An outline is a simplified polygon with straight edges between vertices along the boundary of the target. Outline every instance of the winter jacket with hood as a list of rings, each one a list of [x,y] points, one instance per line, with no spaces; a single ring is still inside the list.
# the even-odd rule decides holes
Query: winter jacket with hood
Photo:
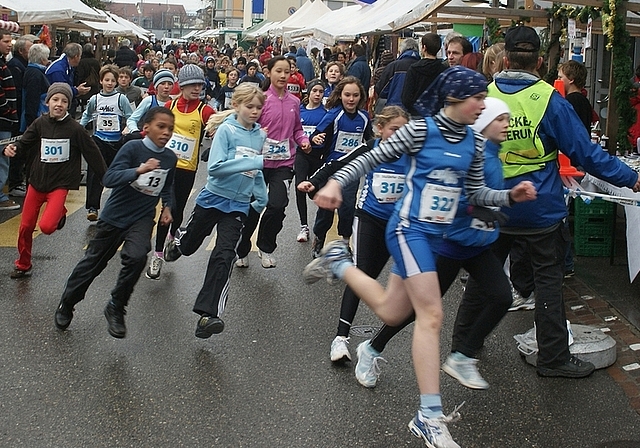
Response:
[[[296,63],[299,71],[304,77],[307,83],[314,78],[314,71],[313,64],[311,60],[308,56],[304,48],[300,47],[297,51],[296,56]]]

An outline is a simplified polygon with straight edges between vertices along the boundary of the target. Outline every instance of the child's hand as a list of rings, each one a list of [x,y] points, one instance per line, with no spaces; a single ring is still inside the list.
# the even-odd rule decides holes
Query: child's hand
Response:
[[[318,146],[323,144],[325,139],[326,133],[320,133],[313,137],[312,140],[313,143]]]
[[[302,144],[300,146],[301,150],[307,154],[311,152],[311,144],[308,142],[306,142]]]
[[[83,83],[76,87],[79,95],[83,95],[90,92],[91,88],[91,87],[86,85],[86,82]]]
[[[515,202],[522,202],[535,200],[537,196],[537,192],[534,185],[529,181],[522,181],[511,189],[509,195],[511,199]]]
[[[8,157],[14,157],[16,154],[17,147],[13,144],[9,144],[5,146],[4,151],[4,155]]]
[[[329,210],[334,210],[340,207],[342,200],[341,185],[334,179],[329,179],[326,185],[315,194],[314,201],[318,207]]]
[[[159,220],[159,224],[162,226],[167,226],[173,222],[171,211],[169,207],[163,207],[162,212]]]
[[[298,184],[297,188],[299,191],[307,193],[315,191],[315,187],[312,183],[308,181],[304,181],[299,184]]]
[[[160,161],[157,159],[153,158],[149,158],[146,162],[141,164],[136,170],[137,174],[141,174],[152,171],[156,169],[160,168]]]

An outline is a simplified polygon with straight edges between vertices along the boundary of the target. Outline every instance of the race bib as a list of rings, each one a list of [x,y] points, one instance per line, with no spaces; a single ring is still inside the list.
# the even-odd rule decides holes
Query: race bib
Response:
[[[98,114],[96,124],[96,130],[104,132],[120,132],[120,125],[119,116],[115,114],[104,114],[100,113],[102,114]]]
[[[189,137],[174,133],[171,138],[167,145],[167,148],[173,151],[176,155],[178,159],[185,160],[191,160],[193,156],[195,150],[196,144],[196,138]]]
[[[243,158],[254,157],[259,153],[253,149],[248,147],[238,146],[236,148],[235,159]],[[256,175],[258,170],[252,170],[241,173],[247,177],[254,178]]]
[[[59,163],[68,161],[70,156],[70,139],[51,139],[41,138],[41,162],[48,163]]]
[[[165,184],[169,170],[155,169],[155,170],[141,174],[138,177],[135,181],[130,184],[134,189],[144,194],[158,197]]]
[[[373,173],[372,186],[373,193],[379,203],[395,203],[403,194],[405,187],[405,177],[403,174],[381,173]]]
[[[280,141],[275,141],[277,140],[267,138],[263,146],[262,154],[263,154],[265,160],[288,160],[291,156],[289,144],[289,140],[287,139]]]
[[[231,109],[232,105],[231,97],[229,93],[229,96],[225,96],[224,105],[224,109],[226,110]]]
[[[287,84],[287,89],[290,93],[295,94],[299,94],[301,90],[300,85],[298,84]]]
[[[315,131],[316,130],[316,126],[302,126],[303,130],[304,133],[307,138],[310,138],[311,136]]]
[[[419,215],[418,220],[436,223],[450,224],[456,215],[459,199],[461,192],[461,188],[457,187],[449,187],[431,184],[427,184],[423,190],[421,196]]]
[[[339,131],[337,137],[335,148],[335,151],[343,153],[349,153],[358,147],[362,145],[363,141],[362,140],[363,134],[360,132],[351,132]]]

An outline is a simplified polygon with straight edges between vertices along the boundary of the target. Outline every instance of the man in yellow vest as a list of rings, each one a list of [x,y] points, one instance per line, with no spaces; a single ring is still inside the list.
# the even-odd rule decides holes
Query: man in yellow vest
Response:
[[[535,319],[538,348],[537,371],[539,376],[577,378],[586,377],[594,371],[594,365],[569,354],[568,335],[562,289],[565,246],[569,236],[563,222],[567,215],[562,184],[558,169],[557,156],[559,150],[569,157],[574,166],[581,166],[588,172],[615,185],[640,190],[639,175],[591,141],[587,133],[574,131],[584,127],[570,103],[536,74],[543,60],[539,55],[541,41],[533,28],[519,25],[508,30],[505,36],[505,70],[497,74],[488,89],[489,95],[503,100],[511,111],[510,128],[500,151],[506,190],[524,180],[532,181],[538,193],[536,201],[515,204],[502,210],[511,218],[501,229],[501,235],[492,248],[500,260],[505,261],[513,243],[522,243],[530,255],[535,287]],[[481,299],[482,292],[473,279],[469,279],[465,293],[465,302],[469,304]],[[462,334],[477,315],[460,310],[454,333]]]

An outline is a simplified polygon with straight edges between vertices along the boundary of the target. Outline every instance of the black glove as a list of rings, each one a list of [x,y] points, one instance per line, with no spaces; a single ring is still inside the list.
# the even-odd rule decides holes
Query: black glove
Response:
[[[500,225],[504,225],[509,218],[506,214],[498,210],[494,210],[490,208],[479,206],[469,206],[467,209],[468,214],[488,224],[493,226],[496,221]]]

